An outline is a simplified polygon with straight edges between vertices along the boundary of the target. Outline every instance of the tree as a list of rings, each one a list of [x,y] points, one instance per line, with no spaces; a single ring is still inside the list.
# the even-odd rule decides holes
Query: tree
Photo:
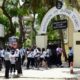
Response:
[[[18,15],[19,20],[20,30],[20,34],[19,41],[22,46],[23,41],[24,43],[25,37],[24,39],[25,33],[24,35],[23,23],[22,25],[23,22],[22,17],[25,13],[26,15],[26,11],[23,5],[21,6],[19,6],[19,0],[3,0],[3,3],[1,7],[0,8],[2,9],[3,13],[5,16],[6,17],[7,17],[9,25],[8,26],[4,25],[8,28],[7,34],[6,32],[5,38],[7,38],[11,36],[15,35],[16,31],[16,27],[13,22],[12,19],[13,17],[17,17]]]
[[[37,13],[39,8],[40,8],[41,1],[39,0],[32,0],[30,4],[30,11],[31,9],[30,13],[33,14],[32,27],[32,34],[35,34],[33,35],[35,36],[32,35],[32,45],[36,44],[35,43],[35,37],[37,33],[36,29],[34,28],[35,24],[34,26],[35,22],[35,17]]]
[[[3,45],[7,42],[9,37],[15,34],[15,28],[12,22],[12,16],[7,12],[9,11],[7,6],[5,6],[9,3],[8,2],[7,0],[3,0],[2,6],[0,6],[0,12],[1,10],[0,19],[0,24],[3,24],[5,28],[5,37],[0,39],[3,40],[1,41],[5,43]],[[9,8],[10,8],[10,7],[9,6]]]

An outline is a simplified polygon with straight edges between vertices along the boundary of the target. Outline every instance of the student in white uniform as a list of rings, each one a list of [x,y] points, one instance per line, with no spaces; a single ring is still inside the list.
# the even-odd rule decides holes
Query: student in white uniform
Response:
[[[16,59],[16,63],[15,61],[17,72],[18,76],[22,74],[22,70],[21,63],[21,57],[19,51],[19,49],[16,49],[15,51]]]
[[[45,49],[46,48],[42,48],[42,55],[40,56],[42,64],[42,67],[47,67],[46,58],[45,60],[46,54],[47,53]]]
[[[20,52],[21,58],[21,63],[23,66],[23,63],[25,59],[25,49],[24,48],[20,48]]]
[[[37,51],[35,57],[35,67],[39,69],[40,65],[40,62],[41,50],[40,48],[37,48]]]
[[[32,67],[33,65],[32,60],[33,56],[33,52],[31,48],[29,48],[29,50],[27,54],[27,61],[28,59],[27,65],[27,69],[31,68],[30,67],[30,63]]]
[[[9,78],[9,74],[10,66],[10,55],[11,53],[8,47],[7,51],[5,51],[4,59],[5,61],[5,78]]]
[[[12,51],[10,55],[10,59],[11,65],[10,69],[11,75],[13,71],[15,76],[15,64],[16,56],[14,52],[16,51]]]
[[[45,58],[47,62],[48,67],[51,67],[50,58],[51,54],[51,50],[48,48],[47,47],[46,53],[46,57]]]

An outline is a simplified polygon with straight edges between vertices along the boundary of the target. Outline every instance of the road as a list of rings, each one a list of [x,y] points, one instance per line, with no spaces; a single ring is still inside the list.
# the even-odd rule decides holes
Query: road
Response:
[[[71,74],[70,72],[70,68],[51,68],[50,70],[50,68],[46,70],[46,69],[41,68],[40,70],[34,69],[28,69],[30,70],[23,69],[23,73],[22,76],[21,76],[18,78],[14,78],[10,76],[10,79],[8,80],[80,80],[80,68],[74,68],[73,71],[74,69],[74,74]],[[6,80],[4,77],[4,71],[3,69],[0,73],[0,80]]]

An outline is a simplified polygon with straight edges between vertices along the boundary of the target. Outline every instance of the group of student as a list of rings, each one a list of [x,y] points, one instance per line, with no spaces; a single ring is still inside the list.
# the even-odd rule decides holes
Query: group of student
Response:
[[[5,70],[5,78],[9,78],[9,74],[12,74],[13,72],[14,76],[16,71],[18,76],[22,74],[22,65],[23,65],[25,60],[27,60],[26,65],[26,67],[27,69],[34,68],[34,67],[39,69],[39,67],[44,67],[48,68],[50,64],[48,63],[51,61],[49,61],[51,54],[50,49],[41,48],[43,49],[41,50],[40,48],[34,47],[30,47],[26,49],[20,48],[21,49],[8,48],[4,49],[0,48],[0,69],[1,69],[3,64],[4,64]]]
[[[51,59],[52,53],[50,48],[44,49],[46,48],[42,48],[42,49],[35,46],[33,47],[29,47],[26,49],[22,48],[18,49],[9,48],[5,49],[0,48],[0,70],[1,70],[3,63],[5,67],[5,78],[9,78],[9,74],[12,74],[12,72],[15,76],[15,72],[17,72],[17,76],[20,76],[22,73],[22,65],[26,64],[25,65],[27,66],[24,66],[28,69],[32,68],[33,70],[35,68],[40,69],[38,68],[43,67],[47,69],[49,67],[51,67]],[[57,55],[57,64],[58,66],[62,65],[61,57],[62,53],[62,51],[63,51],[61,47],[57,47],[56,49]],[[73,51],[71,47],[69,49],[69,56],[68,54],[69,58],[68,56],[69,65],[70,67],[70,62],[73,61]],[[26,59],[26,63],[24,63],[25,61]]]
[[[42,50],[39,48],[33,47],[35,48],[28,48],[27,51],[27,66],[26,66],[28,70],[30,67],[34,68],[35,67],[39,69],[39,67],[43,67],[43,65],[46,69],[47,68],[50,66],[49,61],[50,63],[49,59],[50,60],[51,53],[50,49],[46,48],[48,49],[42,48]]]
[[[9,74],[10,74],[14,73],[14,75],[17,70],[17,75],[18,77],[21,73],[22,75],[21,62],[21,56],[19,52],[19,49],[14,49],[6,48],[6,50],[2,49],[0,49],[0,59],[1,65],[0,65],[2,69],[2,65],[4,64],[5,70],[5,78],[9,78]],[[3,55],[3,56],[2,57],[2,55]]]

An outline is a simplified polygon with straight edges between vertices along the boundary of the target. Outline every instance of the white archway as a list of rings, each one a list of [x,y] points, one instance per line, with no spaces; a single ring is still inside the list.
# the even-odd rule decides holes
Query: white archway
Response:
[[[46,14],[43,19],[41,25],[41,27],[38,34],[45,34],[46,34],[47,30],[48,25],[51,19],[55,16],[63,14],[64,15],[69,17],[73,23],[74,31],[72,38],[73,36],[73,43],[74,57],[74,67],[80,67],[80,62],[79,64],[80,58],[77,57],[80,56],[80,39],[79,35],[80,37],[80,32],[77,31],[80,30],[80,16],[78,12],[76,11],[78,10],[73,10],[73,11],[68,9],[63,6],[61,9],[57,9],[56,7],[51,8]],[[47,43],[47,39],[45,37],[47,35],[44,35],[44,37],[43,39],[42,37],[43,35],[38,35],[39,39],[35,41],[39,41],[37,42],[38,44],[40,40],[40,44],[41,44],[46,45]],[[46,49],[46,46],[42,46],[45,47]],[[39,43],[38,45],[40,46]],[[39,38],[39,36],[40,36],[40,37]],[[44,41],[41,41],[42,40]],[[45,44],[43,44],[43,43],[44,43]]]
[[[39,29],[39,34],[46,34],[47,28],[48,25],[50,21],[54,16],[61,15],[62,14],[67,16],[72,20],[74,27],[74,29],[75,31],[80,30],[80,23],[79,14],[74,11],[68,9],[64,7],[60,8],[62,9],[56,9],[58,8],[54,7],[52,8],[47,12],[42,21],[40,31]]]

